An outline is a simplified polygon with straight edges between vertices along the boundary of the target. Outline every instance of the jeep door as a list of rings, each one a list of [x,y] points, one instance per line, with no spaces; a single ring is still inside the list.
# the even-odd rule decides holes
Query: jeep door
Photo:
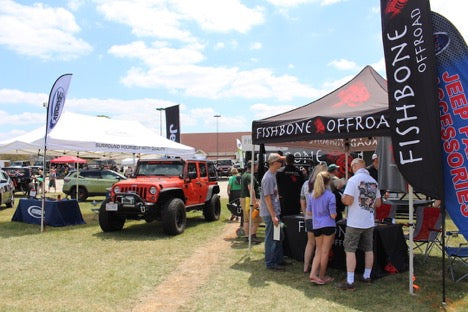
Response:
[[[194,205],[199,203],[199,192],[201,187],[201,183],[199,177],[196,164],[195,162],[187,162],[187,177],[184,181],[184,191],[186,198],[186,206]]]
[[[198,164],[200,176],[200,199],[199,197],[200,202],[203,202],[207,200],[206,196],[207,196],[208,189],[209,183],[208,171],[207,164],[203,162],[198,163]]]

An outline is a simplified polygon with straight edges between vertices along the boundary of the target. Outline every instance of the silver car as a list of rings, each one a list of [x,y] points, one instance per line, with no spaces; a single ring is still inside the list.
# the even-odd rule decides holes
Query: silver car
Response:
[[[8,174],[4,171],[0,169],[0,204],[6,204],[6,208],[10,208],[14,206],[14,185],[11,179]]]

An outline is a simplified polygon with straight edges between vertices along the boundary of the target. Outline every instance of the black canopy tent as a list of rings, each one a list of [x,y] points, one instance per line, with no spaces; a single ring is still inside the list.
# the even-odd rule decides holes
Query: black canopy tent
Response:
[[[309,148],[318,148],[330,151],[363,151],[376,149],[376,136],[390,136],[390,126],[388,120],[388,106],[387,81],[381,76],[371,66],[367,66],[347,83],[330,93],[315,101],[290,111],[252,122],[252,144],[272,144],[284,146],[303,146]]]

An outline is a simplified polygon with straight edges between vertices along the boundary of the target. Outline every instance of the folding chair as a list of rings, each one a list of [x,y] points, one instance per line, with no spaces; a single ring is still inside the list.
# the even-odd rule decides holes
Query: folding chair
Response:
[[[386,204],[381,204],[381,206],[375,209],[375,218],[376,222],[383,223],[385,222],[385,219],[393,219],[395,216],[396,208],[394,205]]]
[[[449,238],[452,237],[457,237],[460,232],[456,231],[451,231],[446,233],[447,235],[447,241],[445,249],[445,252],[449,261],[448,269],[450,270],[451,276],[453,281],[458,282],[462,280],[466,277],[468,277],[468,272],[456,278],[454,268],[457,262],[458,263],[462,264],[466,267],[468,267],[468,247],[462,247],[464,246],[468,246],[468,243],[460,243],[458,247],[452,247],[448,246]]]
[[[434,207],[418,207],[416,213],[416,224],[413,239],[414,245],[414,249],[417,249],[424,253],[424,257],[422,263],[426,261],[433,247],[436,246],[442,251],[441,242],[439,237],[442,230],[441,227],[442,220],[441,217],[440,208]],[[409,239],[408,235],[406,238]],[[424,250],[424,245],[426,247]]]

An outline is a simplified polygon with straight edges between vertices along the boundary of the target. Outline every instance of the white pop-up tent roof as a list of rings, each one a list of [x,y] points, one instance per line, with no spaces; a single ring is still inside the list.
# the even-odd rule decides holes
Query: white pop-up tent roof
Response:
[[[102,154],[114,153],[119,154],[130,154],[134,153],[166,155],[171,156],[192,157],[195,152],[194,148],[169,140],[161,136],[154,131],[144,126],[138,121],[115,120],[103,117],[97,117],[67,112],[64,112],[57,124],[49,134],[47,142],[47,152],[63,153],[67,151],[79,151],[81,156],[87,153]],[[0,142],[0,152],[5,153],[15,152],[36,153],[44,148],[45,126],[7,141]]]

